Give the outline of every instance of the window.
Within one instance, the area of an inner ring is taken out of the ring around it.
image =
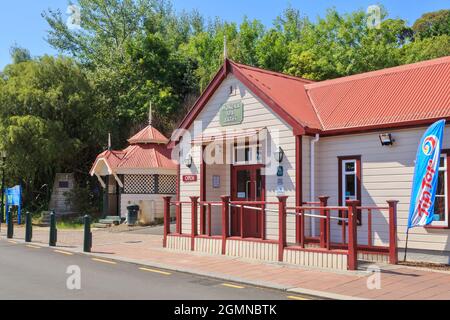
[[[261,146],[259,145],[245,145],[243,146],[235,146],[234,159],[234,164],[255,164],[262,163],[261,151]]]
[[[449,222],[448,187],[448,174],[447,170],[448,166],[448,151],[442,151],[439,167],[438,176],[438,181],[436,190],[436,194],[434,208],[434,214],[433,221],[430,227],[442,227],[446,228],[449,226]]]
[[[338,161],[339,183],[338,190],[339,188],[339,206],[345,206],[347,200],[359,200],[361,203],[361,156],[344,156],[342,157],[338,157]],[[361,213],[359,210],[357,214],[358,225],[361,225],[362,222],[361,217]],[[346,212],[340,212],[340,217],[346,217]],[[339,221],[339,225],[343,222]]]
[[[357,200],[357,191],[356,160],[344,160],[342,163],[343,176],[342,179],[342,188],[343,192],[342,194],[343,198],[342,199],[342,203],[345,204],[347,200]]]

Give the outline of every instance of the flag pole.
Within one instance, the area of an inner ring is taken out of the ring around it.
[[[405,249],[404,258],[404,262],[406,262],[407,256],[408,245],[409,233],[409,229],[410,229],[408,226],[407,231],[406,240]]]

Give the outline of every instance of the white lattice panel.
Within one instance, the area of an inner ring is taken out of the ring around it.
[[[163,194],[176,194],[177,176],[175,175],[159,175],[158,184],[158,192],[156,193]]]
[[[152,194],[156,193],[155,175],[124,175],[124,193],[129,194]]]

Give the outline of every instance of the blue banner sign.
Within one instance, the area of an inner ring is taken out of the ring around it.
[[[10,206],[17,206],[18,222],[18,224],[21,224],[21,205],[22,189],[20,185],[14,187],[5,189],[6,197],[6,223],[9,220]]]
[[[411,196],[408,223],[408,228],[428,225],[433,221],[435,196],[438,179],[438,174],[442,144],[445,120],[440,120],[429,127],[422,138],[417,152],[415,169]]]

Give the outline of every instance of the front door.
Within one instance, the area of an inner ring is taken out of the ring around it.
[[[265,201],[265,196],[264,191],[265,187],[265,183],[261,165],[252,165],[248,166],[232,166],[232,176],[231,187],[232,192],[231,199],[233,201]],[[241,209],[237,207],[232,207],[231,212],[231,236],[240,236],[243,232],[243,237],[260,238],[262,233],[261,218],[262,212],[258,210],[244,208],[242,217],[243,227],[241,230]]]

